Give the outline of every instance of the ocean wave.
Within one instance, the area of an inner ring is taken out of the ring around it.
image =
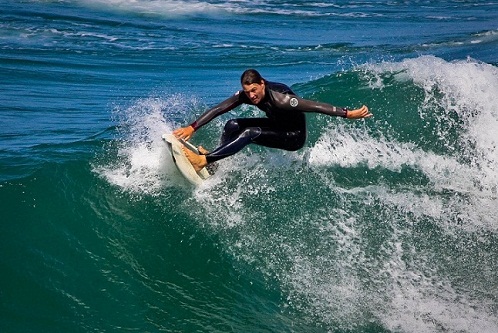
[[[492,137],[498,127],[494,100],[498,76],[495,67],[474,60],[450,62],[434,57],[420,57],[399,62],[378,63],[357,67],[344,73],[309,81],[306,85],[321,90],[322,97],[334,94],[334,85],[343,87],[346,81],[357,96],[374,96],[374,118],[359,122],[330,124],[307,151],[291,153],[244,151],[235,159],[224,160],[220,172],[194,192],[197,208],[192,211],[192,218],[202,217],[201,225],[220,234],[226,251],[242,262],[252,265],[280,283],[287,296],[284,302],[289,308],[303,312],[329,329],[368,330],[378,321],[385,329],[406,332],[471,331],[493,332],[498,326],[492,305],[494,282],[486,272],[491,262],[485,247],[497,237],[495,201],[497,194],[496,146]],[[422,141],[407,140],[403,132],[409,129]],[[407,122],[412,125],[404,129],[395,124]],[[311,132],[321,122],[310,121]],[[400,112],[405,97],[409,108]],[[449,146],[436,146],[442,140]],[[469,288],[467,280],[472,280],[474,287]],[[410,100],[410,90],[417,97]]]
[[[383,13],[371,12],[372,5],[368,3],[363,3],[358,5],[344,4],[337,5],[319,2],[307,3],[290,1],[276,4],[270,1],[198,1],[194,0],[190,1],[154,0],[141,0],[137,1],[123,0],[104,1],[98,0],[77,0],[77,2],[85,5],[109,10],[130,12],[142,15],[162,15],[170,17],[181,16],[186,16],[230,14],[258,15],[263,14],[286,16],[315,17],[332,17],[330,16],[357,18],[376,17],[383,16]]]

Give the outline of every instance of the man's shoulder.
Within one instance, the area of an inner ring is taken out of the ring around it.
[[[295,94],[289,86],[283,83],[267,81],[266,84],[267,88],[271,91],[272,91],[284,94]]]

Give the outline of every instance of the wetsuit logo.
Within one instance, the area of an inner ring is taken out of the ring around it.
[[[291,98],[290,101],[290,106],[292,107],[296,107],[298,105],[298,101],[297,98]]]

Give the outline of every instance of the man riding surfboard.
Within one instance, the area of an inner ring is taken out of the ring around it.
[[[364,105],[358,109],[350,110],[333,106],[329,104],[303,99],[298,96],[285,84],[267,81],[255,69],[248,69],[241,76],[242,89],[229,98],[202,114],[198,119],[188,126],[176,129],[173,133],[177,138],[189,140],[196,131],[216,117],[221,115],[243,104],[254,105],[267,114],[265,118],[239,118],[229,120],[225,125],[221,138],[221,145],[209,153],[200,146],[200,155],[196,154],[187,149],[183,150],[196,171],[198,171],[209,164],[237,153],[248,144],[252,143],[268,147],[293,151],[303,148],[307,135],[305,113],[312,112],[352,119],[358,119],[371,117],[368,107]]]

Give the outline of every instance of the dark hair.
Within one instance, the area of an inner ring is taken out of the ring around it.
[[[241,84],[244,85],[250,85],[255,83],[259,84],[264,80],[263,78],[257,70],[253,69],[246,69],[241,76]]]

